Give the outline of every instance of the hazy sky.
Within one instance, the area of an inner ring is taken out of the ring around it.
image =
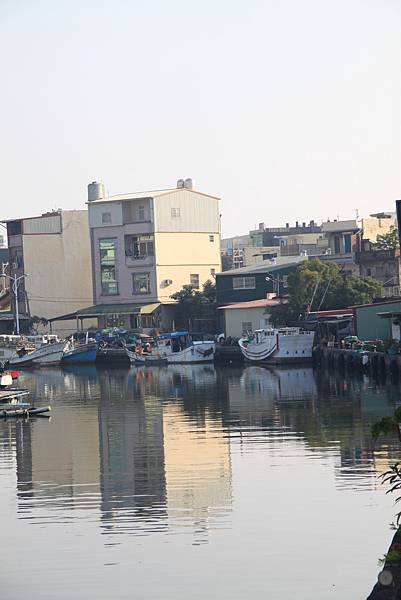
[[[53,208],[84,208],[87,182],[102,179],[111,194],[176,186],[177,178],[192,177],[198,190],[221,196],[223,234],[245,233],[262,220],[268,225],[338,216],[345,218],[376,211],[394,209],[394,200],[401,196],[401,35],[401,5],[399,0],[57,0],[0,0],[0,104],[1,218],[35,215]]]

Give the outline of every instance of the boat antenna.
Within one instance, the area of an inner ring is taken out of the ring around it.
[[[320,276],[319,276],[315,285],[312,296],[311,300],[309,304],[309,312],[311,312],[313,302],[318,288],[320,283]]]
[[[319,305],[317,311],[319,311],[322,305],[328,290],[332,280],[332,276],[329,280],[323,295],[322,297]]]

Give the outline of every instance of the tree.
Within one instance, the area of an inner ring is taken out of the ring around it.
[[[398,231],[396,227],[392,227],[388,233],[379,235],[377,237],[376,243],[373,244],[373,248],[387,250],[391,249],[395,249],[399,247],[399,240]]]
[[[373,299],[381,294],[381,284],[369,277],[365,278],[344,274],[335,263],[325,262],[318,259],[302,262],[296,270],[288,276],[288,302],[268,308],[267,311],[270,315],[273,325],[288,325],[297,321],[310,311],[337,309],[345,308],[352,305],[370,303]]]
[[[217,325],[216,302],[216,293],[215,284],[208,279],[203,286],[203,291],[196,290],[192,285],[184,285],[181,290],[171,295],[171,298],[177,301],[178,309],[176,312],[176,324],[178,327],[187,328],[191,331],[209,332],[215,333]]]
[[[32,316],[28,322],[28,326],[30,330],[31,328],[34,332],[38,333],[38,329],[39,325],[46,327],[48,324],[48,320],[42,317],[34,316]]]

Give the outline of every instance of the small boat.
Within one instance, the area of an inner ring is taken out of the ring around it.
[[[239,339],[238,344],[246,361],[257,363],[275,364],[298,363],[303,363],[312,362],[313,359],[312,354],[314,338],[314,331],[303,330],[296,327],[284,327],[276,329],[260,329],[247,336]]]
[[[14,408],[4,409],[3,410],[0,404],[0,418],[15,417],[27,417],[40,415],[44,415],[51,410],[51,406],[43,407],[29,407],[18,406]]]
[[[16,366],[21,368],[25,367],[29,367],[59,365],[61,362],[66,344],[65,340],[61,342],[47,343],[36,349],[27,349],[23,347],[17,350],[16,354],[8,360],[8,366]]]
[[[142,364],[151,365],[198,363],[204,363],[213,362],[214,358],[215,346],[214,340],[203,339],[203,334],[191,334],[186,331],[178,331],[159,335],[155,338],[154,345],[146,352],[133,351],[126,348],[126,352],[132,364]],[[196,339],[197,337],[202,339]]]
[[[90,342],[80,345],[75,345],[75,343],[70,344],[66,349],[63,354],[61,362],[63,364],[82,364],[95,363],[97,355],[98,349],[98,344],[95,342]]]
[[[30,394],[29,390],[13,388],[8,389],[0,389],[0,418],[13,417],[26,417],[45,414],[51,410],[51,406],[45,407],[36,407],[27,402],[22,399]]]

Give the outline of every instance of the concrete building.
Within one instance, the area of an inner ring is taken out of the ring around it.
[[[89,240],[88,215],[86,210],[59,210],[36,217],[17,219],[7,221],[7,230],[9,253],[9,263],[8,274],[14,277],[27,276],[20,279],[18,293],[19,313],[49,319],[63,313],[69,313],[87,305],[92,298],[90,245]],[[54,331],[61,334],[68,334],[76,328],[75,320],[56,324]]]
[[[215,273],[221,270],[219,198],[193,190],[192,180],[178,180],[176,188],[111,196],[105,196],[103,185],[95,182],[88,186],[88,205],[92,260],[93,294],[95,305],[80,314],[98,316],[99,327],[119,325],[132,329],[141,328],[171,328],[174,317],[174,302],[170,296],[187,284],[201,290],[207,280],[214,280]]]
[[[400,252],[400,248],[384,250],[373,248],[371,242],[363,239],[361,251],[357,252],[354,259],[359,267],[359,274],[363,277],[371,277],[382,284],[384,296],[388,298],[400,296],[401,267]]]
[[[359,275],[359,268],[355,263],[355,254],[360,248],[360,243],[362,232],[356,220],[349,220],[341,221],[335,220],[333,221],[328,221],[322,224],[322,232],[327,242],[327,247],[325,253],[318,257],[322,260],[334,262],[346,273]]]
[[[266,311],[268,307],[279,305],[281,301],[272,294],[267,298],[263,299],[237,303],[219,307],[218,309],[222,316],[222,328],[226,337],[242,337],[248,333],[258,329],[269,328],[271,324],[269,316]]]
[[[383,212],[381,213],[371,214],[369,218],[361,218],[361,227],[363,234],[363,239],[369,240],[371,242],[376,242],[378,235],[384,235],[390,233],[393,228],[397,227],[397,221],[396,223],[395,213],[387,212]]]

